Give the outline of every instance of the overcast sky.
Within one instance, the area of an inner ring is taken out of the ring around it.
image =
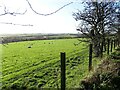
[[[4,8],[2,7],[6,6],[6,10],[8,10],[10,12],[15,12],[22,13],[26,10],[28,11],[23,15],[18,15],[14,16],[10,15],[6,15],[0,16],[0,34],[4,34],[23,33],[77,33],[76,28],[78,22],[76,22],[72,16],[72,13],[76,11],[77,11],[77,9],[83,10],[83,6],[76,0],[29,0],[34,10],[38,11],[37,12],[45,14],[53,12],[61,7],[66,4],[70,3],[71,2],[75,2],[65,7],[56,13],[48,16],[43,16],[35,14],[30,8],[26,0],[0,0],[0,13],[4,13]],[[20,24],[25,25],[29,25],[27,26],[21,26]],[[11,23],[13,24],[10,24]],[[34,26],[31,26],[32,25]]]

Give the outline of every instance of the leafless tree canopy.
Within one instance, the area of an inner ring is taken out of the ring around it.
[[[92,2],[84,2],[85,7],[83,11],[78,10],[78,12],[73,13],[73,16],[77,22],[79,19],[81,22],[78,26],[77,30],[81,32],[88,37],[91,38],[91,41],[94,45],[95,52],[96,56],[100,56],[99,55],[101,51],[101,46],[103,43],[107,34],[112,33],[113,33],[113,28],[112,28],[114,24],[117,19],[116,20],[117,16],[116,18],[116,12],[119,7],[117,6],[116,2],[110,1],[112,2],[93,2],[93,0],[90,1]]]

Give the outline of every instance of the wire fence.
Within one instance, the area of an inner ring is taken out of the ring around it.
[[[66,80],[68,79],[66,78],[66,65],[68,65],[68,63],[67,63],[68,61],[66,60],[66,53],[65,52],[61,52],[60,58],[61,57],[61,90],[65,90],[66,89],[66,83],[67,81]],[[117,38],[116,40],[110,40],[110,39],[107,39],[107,45],[105,45],[105,48],[106,48],[106,46],[107,46],[107,53],[109,55],[110,54],[110,51],[112,53],[113,50],[113,46],[115,50],[115,47],[118,47],[119,46],[119,42]],[[92,58],[94,57],[92,56],[93,54],[92,53],[93,53],[93,45],[91,43],[89,47],[89,58],[88,61],[89,61],[88,68],[89,71],[92,70]],[[79,58],[78,61],[79,61],[80,57],[76,57],[76,58]],[[103,51],[100,53],[103,54]],[[71,60],[74,60],[74,58],[71,59]],[[80,53],[77,53],[80,54]],[[74,65],[71,65],[74,66]],[[113,45],[114,45],[114,46]],[[88,54],[88,53],[87,54]],[[78,63],[78,62],[77,63]]]

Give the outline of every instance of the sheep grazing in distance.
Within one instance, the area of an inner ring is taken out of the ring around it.
[[[28,48],[31,48],[33,46],[28,46]]]
[[[28,48],[32,48],[33,44],[32,44],[28,46]]]

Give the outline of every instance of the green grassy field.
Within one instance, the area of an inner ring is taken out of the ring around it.
[[[42,88],[60,88],[60,52],[66,52],[66,58],[67,56],[66,65],[66,87],[69,88],[74,88],[79,87],[80,80],[88,73],[88,48],[87,44],[83,42],[78,45],[74,45],[80,42],[76,39],[59,39],[57,40],[46,40],[30,41],[20,42],[10,43],[5,47],[4,45],[2,48],[2,87],[5,88]],[[96,64],[98,62],[96,61],[92,63]]]

